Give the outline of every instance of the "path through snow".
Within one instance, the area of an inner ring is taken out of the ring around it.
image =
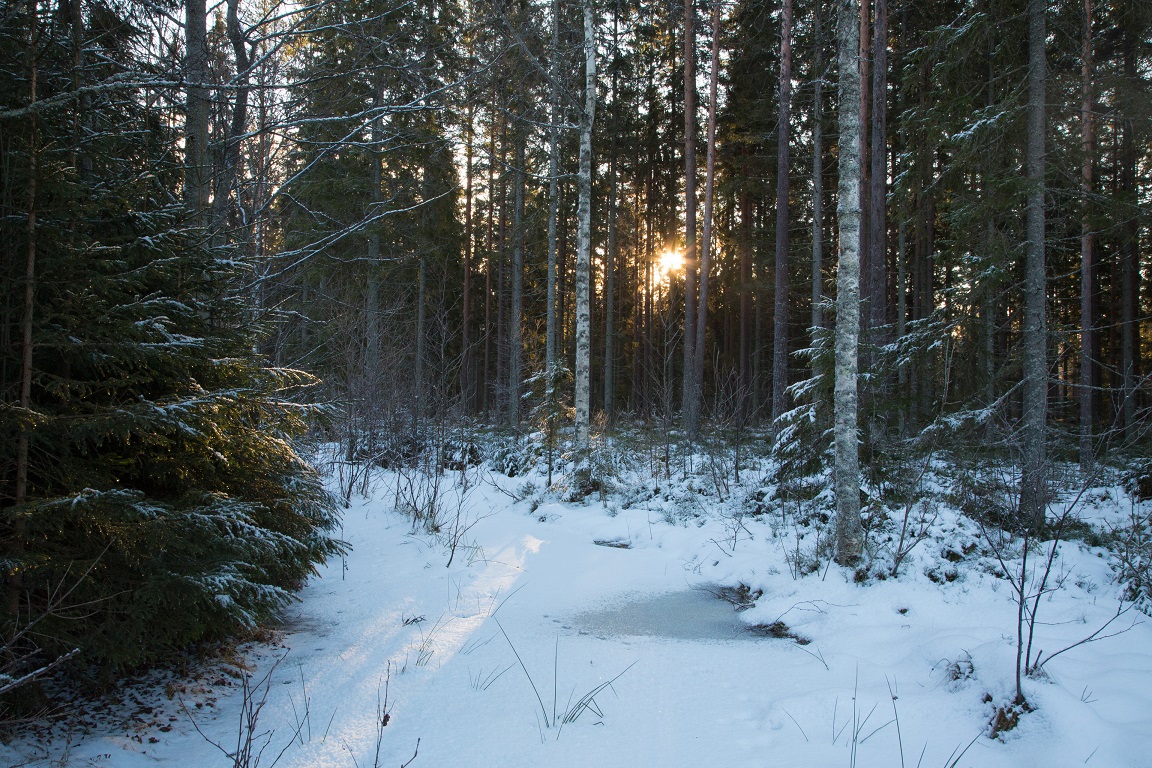
[[[411,766],[521,768],[850,766],[872,766],[921,765],[942,766],[974,740],[959,765],[986,768],[1084,765],[1123,768],[1152,767],[1152,631],[1144,624],[1117,638],[1068,653],[1052,665],[1050,682],[1029,681],[1029,696],[1039,708],[1002,742],[980,737],[992,708],[984,695],[1005,701],[1011,685],[1013,607],[1005,583],[973,569],[939,585],[910,566],[908,577],[859,587],[838,570],[793,581],[767,524],[748,523],[749,537],[732,539],[722,520],[703,516],[669,524],[657,504],[609,512],[603,504],[517,503],[490,485],[479,485],[468,500],[475,522],[450,568],[444,544],[410,532],[410,523],[391,510],[393,496],[384,486],[346,511],[343,535],[354,547],[346,560],[334,560],[308,585],[287,618],[286,653],[276,667],[258,728],[272,737],[261,764],[267,768],[281,748],[283,768],[396,768],[420,751]],[[203,767],[230,764],[206,739],[234,745],[241,701],[235,689],[212,709],[196,710],[200,734],[185,718],[139,742],[115,733],[93,734],[69,748],[72,765]],[[1078,579],[1045,605],[1052,648],[1091,631],[1116,605],[1103,558],[1086,550],[1069,565]],[[765,593],[755,607],[742,614],[697,588],[740,580]],[[779,620],[808,642],[751,636],[741,626]],[[554,725],[585,694],[612,680],[574,722]],[[258,679],[283,651],[268,649],[258,656]],[[387,691],[390,720],[378,730],[377,711]]]

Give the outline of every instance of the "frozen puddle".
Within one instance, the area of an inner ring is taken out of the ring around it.
[[[565,627],[598,637],[617,636],[642,636],[694,641],[707,640],[756,640],[756,635],[749,633],[731,604],[702,589],[684,591],[644,596],[629,601],[574,615],[564,623]]]

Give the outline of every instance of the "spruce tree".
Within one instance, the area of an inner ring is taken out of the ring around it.
[[[36,647],[7,645],[8,654],[34,653],[31,663],[78,648],[85,668],[102,673],[162,658],[189,643],[252,628],[284,606],[317,564],[341,548],[329,535],[338,518],[320,480],[293,448],[313,409],[292,401],[291,390],[312,381],[302,374],[268,368],[252,351],[261,329],[244,288],[250,270],[233,252],[215,247],[178,195],[183,171],[173,124],[148,111],[138,91],[111,85],[120,69],[139,64],[129,54],[136,31],[127,22],[82,39],[93,63],[83,76],[107,84],[85,94],[83,121],[71,109],[77,79],[72,37],[33,2],[30,12],[10,16],[1,33],[4,50],[18,52],[12,65],[0,71],[0,133],[7,137],[0,166],[0,238],[6,301],[1,322],[6,340],[28,331],[29,345],[0,345],[4,406],[0,413],[0,564],[6,576],[9,609],[3,617],[5,638],[37,618]],[[27,454],[23,488],[16,488],[22,449]],[[24,253],[35,256],[35,273],[26,275]],[[27,374],[27,398],[19,398],[21,374]],[[30,289],[30,314],[18,301]]]

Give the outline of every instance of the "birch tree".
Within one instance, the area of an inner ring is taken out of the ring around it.
[[[860,221],[861,217],[860,80],[858,5],[857,0],[837,0],[839,87],[839,173],[837,211],[838,233],[838,260],[835,347],[834,418],[834,483],[836,499],[836,561],[842,565],[852,565],[859,559],[862,549],[859,490],[859,456],[857,428],[857,383],[860,310]]]
[[[590,279],[591,267],[592,137],[596,103],[596,60],[593,0],[583,0],[585,77],[585,104],[580,119],[578,190],[578,234],[576,276],[576,316],[575,411],[576,443],[586,448],[589,440],[590,424],[591,347]]]

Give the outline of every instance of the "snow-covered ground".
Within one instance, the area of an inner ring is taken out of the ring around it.
[[[1047,678],[1023,681],[1032,710],[999,739],[988,738],[988,720],[1014,693],[1016,602],[976,524],[942,505],[927,537],[904,559],[898,578],[855,580],[853,572],[823,562],[815,573],[800,574],[821,550],[814,529],[797,525],[778,509],[753,517],[735,503],[749,488],[729,487],[726,500],[682,482],[635,481],[625,493],[573,502],[540,493],[541,476],[509,478],[472,469],[462,497],[457,473],[447,475],[440,535],[413,532],[412,521],[395,510],[395,476],[380,474],[367,497],[353,497],[341,534],[353,547],[346,559],[334,559],[303,591],[276,642],[244,648],[255,718],[252,765],[298,768],[389,766],[477,767],[807,766],[1152,767],[1152,622],[1131,610],[1104,631],[1129,630],[1067,651],[1045,666]],[[246,724],[241,668],[222,666],[141,694],[95,725],[61,725],[52,743],[26,738],[0,750],[0,764],[226,767]],[[1052,571],[1062,586],[1041,599],[1034,651],[1055,652],[1091,634],[1116,614],[1119,604],[1106,552],[1072,540],[1063,546]],[[1089,516],[1096,522],[1125,512],[1116,489],[1094,495]],[[449,567],[451,531],[458,543]]]

